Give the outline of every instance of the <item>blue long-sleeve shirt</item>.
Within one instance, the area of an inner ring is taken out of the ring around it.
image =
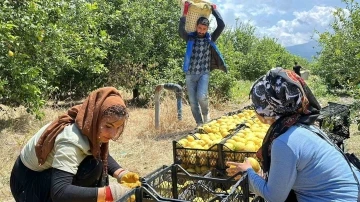
[[[274,140],[271,147],[271,162],[269,176],[267,182],[255,173],[251,168],[247,169],[251,188],[257,194],[261,196],[270,202],[276,202],[285,201],[291,189],[295,190],[298,200],[306,202],[333,201],[356,201],[358,194],[358,187],[353,174],[347,162],[340,152],[316,134],[304,128],[296,126],[292,126],[289,130]],[[359,179],[360,181],[360,171],[353,167]]]

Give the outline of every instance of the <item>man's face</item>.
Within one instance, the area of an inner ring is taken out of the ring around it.
[[[200,24],[198,24],[196,28],[197,34],[197,35],[199,38],[203,38],[208,30],[208,26]]]

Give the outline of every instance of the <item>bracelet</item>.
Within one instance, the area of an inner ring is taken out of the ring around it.
[[[108,186],[106,186],[104,190],[105,190],[105,202],[113,202],[113,199],[110,187]]]

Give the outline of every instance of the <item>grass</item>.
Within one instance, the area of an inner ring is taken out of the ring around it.
[[[245,102],[249,100],[249,92],[252,86],[253,81],[238,81],[235,87],[232,88],[231,91],[232,102],[237,103],[241,103]]]
[[[117,142],[110,142],[110,152],[115,159],[125,168],[139,173],[144,176],[163,165],[169,165],[173,163],[172,150],[172,141],[178,139],[185,134],[193,130],[196,126],[191,113],[190,107],[184,103],[183,108],[183,118],[180,122],[177,118],[176,100],[171,94],[163,97],[160,107],[160,127],[157,131],[155,128],[155,112],[154,108],[137,108],[129,106],[130,117],[123,135]],[[0,112],[0,138],[4,141],[1,141],[0,150],[1,154],[0,159],[2,165],[0,168],[0,201],[12,201],[9,185],[9,179],[12,167],[23,146],[32,135],[45,124],[51,121],[59,115],[67,111],[65,108],[44,108],[45,118],[41,121],[26,113],[25,109],[21,107],[13,109],[2,106],[5,110]],[[251,81],[241,81],[238,86],[232,90],[232,94],[235,99],[230,102],[224,103],[214,102],[210,107],[210,113],[212,118],[220,117],[226,113],[240,109],[249,104],[248,96],[248,92],[251,86]],[[352,125],[351,132],[351,138],[346,141],[346,148],[360,156],[360,150],[358,146],[360,142],[360,136],[356,132],[356,127]],[[321,100],[325,104],[327,100],[336,101],[341,101],[341,98],[322,96]],[[124,99],[130,99],[132,95],[124,93]],[[322,88],[317,88],[315,94],[325,90]]]

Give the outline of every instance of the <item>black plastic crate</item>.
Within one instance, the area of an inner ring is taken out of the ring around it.
[[[255,146],[252,151],[250,150],[237,150],[234,148],[229,148],[227,144],[226,143],[240,132],[245,131],[250,129],[249,127],[245,125],[245,126],[240,128],[236,131],[230,136],[224,139],[220,144],[220,153],[219,155],[222,162],[221,165],[224,166],[219,169],[226,169],[226,161],[242,162],[248,157],[252,157],[259,161],[260,162],[257,158],[256,153],[258,149],[259,146],[253,145]],[[256,135],[253,137],[255,137],[259,140],[261,139],[262,141],[262,137],[256,137]],[[249,141],[252,141],[256,142],[253,139]],[[233,145],[236,146],[236,143]],[[246,147],[243,149],[247,149]],[[256,131],[259,132],[261,131]],[[242,138],[244,137],[239,137]]]
[[[145,201],[200,201],[219,201],[224,202],[231,201],[235,202],[245,201],[249,201],[249,191],[246,174],[239,180],[235,180],[234,177],[229,177],[223,174],[222,172],[214,170],[206,175],[205,176],[193,175],[189,173],[179,165],[175,164],[167,167],[162,167],[157,170],[143,179],[142,200]]]
[[[206,150],[204,149],[200,149],[184,148],[178,141],[173,141],[173,155],[175,164],[179,164],[189,172],[198,174],[203,175],[209,170],[218,169],[226,169],[226,161],[230,161],[243,162],[246,157],[251,157],[256,158],[256,151],[236,151],[231,148],[227,147],[226,141],[231,138],[237,133],[243,131],[241,130],[246,130],[247,126],[243,125],[226,138],[223,138],[221,142],[212,146],[212,147]]]
[[[350,136],[350,111],[348,106],[336,103],[330,102],[329,101],[328,106],[327,106],[321,109],[320,114],[320,115],[316,121],[316,123],[323,131],[327,133],[330,139],[339,146],[342,145],[344,140],[349,138]]]
[[[173,141],[173,156],[175,164],[179,164],[190,173],[194,173],[204,175],[210,170],[217,168],[224,167],[220,164],[222,163],[219,153],[220,153],[219,148],[220,148],[219,144],[215,144],[208,149],[201,149],[185,148],[180,144],[176,141]]]

